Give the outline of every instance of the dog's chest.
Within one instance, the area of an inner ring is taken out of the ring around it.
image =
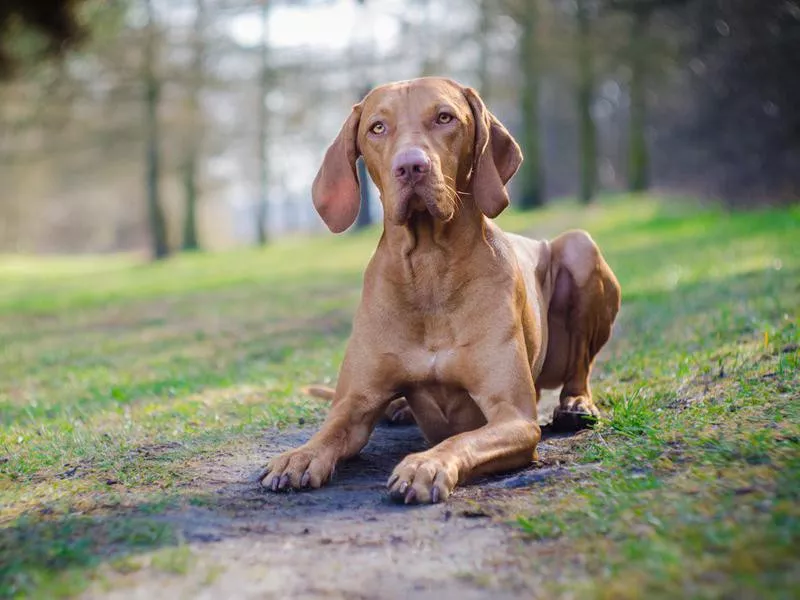
[[[425,364],[419,364],[420,379],[430,381],[437,382],[447,379],[447,375],[454,365],[456,354],[455,350],[447,349],[433,351],[422,349],[419,354],[418,361]]]
[[[407,261],[405,268],[407,282],[403,290],[405,299],[421,319],[432,318],[436,319],[439,313],[443,313],[453,304],[461,300],[460,285],[452,270],[446,263],[434,256],[425,256],[417,256]]]
[[[511,322],[511,316],[503,314],[501,319],[497,315],[504,312],[504,307],[485,305],[460,298],[454,300],[454,294],[435,297],[442,301],[412,302],[405,304],[399,318],[385,324],[380,331],[381,337],[398,358],[408,383],[423,383],[460,385],[464,379],[464,371],[469,370],[488,342],[493,342],[492,325],[501,322]],[[463,286],[468,295],[469,287]]]
[[[456,348],[446,348],[432,349],[425,347],[419,346],[406,349],[402,358],[407,370],[407,382],[413,385],[424,384],[459,384],[458,372],[465,358]]]

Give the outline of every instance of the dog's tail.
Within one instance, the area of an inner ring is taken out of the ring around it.
[[[335,397],[335,390],[330,387],[318,385],[311,385],[301,388],[303,393],[324,400],[332,401]]]

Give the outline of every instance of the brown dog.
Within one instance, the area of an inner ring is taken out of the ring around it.
[[[329,480],[338,461],[358,454],[389,404],[403,396],[432,449],[407,456],[392,472],[387,484],[393,498],[422,503],[445,500],[457,484],[474,476],[526,466],[532,462],[540,436],[536,410],[540,391],[563,386],[555,419],[559,423],[575,414],[598,415],[589,387],[589,375],[595,356],[608,339],[620,304],[620,286],[588,233],[571,230],[548,243],[502,232],[492,221],[509,203],[505,185],[523,161],[519,146],[501,123],[488,111],[475,91],[446,78],[427,78],[379,86],[355,107],[328,151],[312,188],[315,207],[332,232],[342,232],[354,222],[360,205],[355,163],[360,154],[380,192],[384,210],[384,233],[365,273],[363,292],[330,412],[322,427],[305,445],[272,458],[259,480],[274,491],[290,488],[320,487]]]

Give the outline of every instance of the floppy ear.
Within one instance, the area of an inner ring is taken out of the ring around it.
[[[474,159],[471,181],[472,194],[480,210],[490,218],[496,217],[509,205],[509,199],[505,185],[519,168],[523,158],[519,145],[495,116],[488,110],[475,90],[471,88],[465,88],[464,92],[472,110],[475,123],[475,138]]]
[[[312,185],[312,197],[314,206],[325,223],[332,232],[339,233],[345,230],[354,223],[358,213],[360,204],[359,184],[356,169],[356,162],[359,155],[357,136],[361,112],[361,104],[356,104],[339,133],[326,152],[324,159]]]

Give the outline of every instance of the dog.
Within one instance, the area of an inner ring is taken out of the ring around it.
[[[492,220],[510,204],[505,186],[522,162],[521,149],[507,130],[487,108],[476,91],[445,78],[422,78],[378,86],[355,106],[326,153],[312,188],[314,206],[332,233],[342,232],[354,223],[360,206],[356,161],[361,155],[380,193],[385,218],[382,236],[365,272],[362,295],[328,415],[319,431],[306,444],[270,459],[258,480],[272,491],[319,487],[329,481],[338,461],[358,455],[385,411],[409,410],[431,447],[403,458],[386,482],[391,498],[407,503],[434,503],[446,500],[457,485],[473,477],[524,467],[534,461],[541,431],[536,419],[540,390],[562,388],[553,421],[562,424],[598,416],[588,381],[596,355],[609,338],[621,301],[620,284],[587,232],[571,230],[550,241],[538,241],[503,232]]]

